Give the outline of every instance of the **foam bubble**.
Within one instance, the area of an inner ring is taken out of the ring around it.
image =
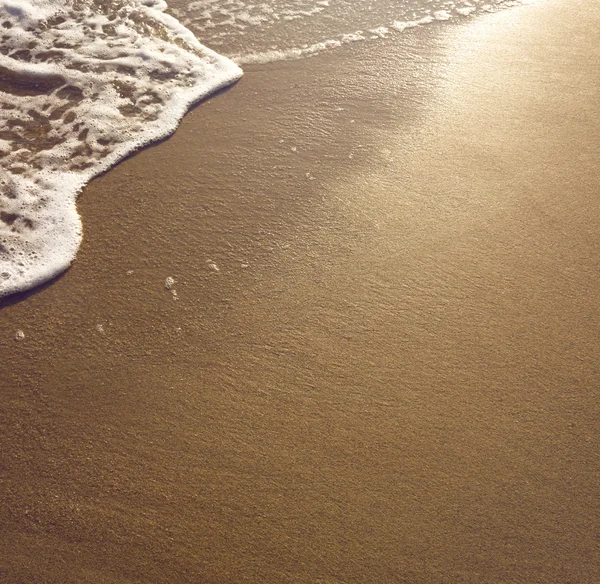
[[[0,259],[0,296],[36,286],[67,268],[75,256],[82,237],[82,225],[75,207],[76,196],[88,181],[134,151],[173,132],[189,105],[237,79],[242,71],[231,60],[202,46],[186,25],[190,26],[200,37],[239,64],[263,63],[308,57],[355,42],[383,39],[411,28],[530,2],[534,0],[411,0],[365,3],[348,0],[281,0],[257,3],[251,0],[173,0],[177,5],[168,14],[165,0],[0,0]],[[214,272],[220,268],[212,261],[208,267]]]
[[[161,0],[116,0],[110,2],[71,0],[0,0],[0,202],[0,296],[35,286],[63,271],[75,257],[82,235],[82,226],[75,207],[76,196],[91,178],[107,169],[132,152],[173,132],[181,118],[191,104],[240,77],[242,71],[228,59],[201,45],[190,31],[165,11],[166,3]]]
[[[256,9],[266,6],[262,4],[247,4],[245,0],[239,0],[221,7],[221,12],[228,16],[217,21],[214,12],[218,0],[206,0],[203,4],[205,11],[201,19],[194,10],[176,12],[199,34],[206,35],[221,46],[223,52],[240,65],[257,64],[305,58],[358,41],[382,39],[405,30],[438,22],[462,18],[478,12],[491,12],[506,7],[515,6],[533,0],[495,0],[488,2],[481,0],[405,0],[401,3],[393,2],[382,2],[374,6],[370,4],[349,4],[348,0],[331,0],[327,2],[315,2],[311,0],[281,0],[286,8],[278,11],[271,8],[254,21],[255,31],[239,26],[240,16],[250,6]],[[320,31],[325,28],[330,35],[326,38],[310,38],[306,31]],[[244,45],[243,51],[228,50],[228,46],[234,47]],[[309,28],[305,23],[309,18],[313,19]],[[249,52],[244,46],[253,46],[253,50]],[[274,44],[273,39],[280,40],[279,44]],[[294,9],[288,8],[290,2]],[[346,30],[338,30],[345,26]]]

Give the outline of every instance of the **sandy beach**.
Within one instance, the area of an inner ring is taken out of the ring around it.
[[[545,0],[452,24],[438,23],[378,41],[354,44],[307,59],[246,67],[243,79],[192,110],[172,137],[137,154],[89,184],[78,200],[85,238],[72,269],[42,288],[0,303],[0,349],[3,361],[0,407],[0,581],[10,584],[357,583],[590,583],[600,581],[600,446],[600,307],[600,215],[599,4],[593,0]]]

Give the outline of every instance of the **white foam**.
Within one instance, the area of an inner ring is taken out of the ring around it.
[[[336,48],[348,43],[357,41],[366,38],[360,33],[353,33],[338,39],[330,39],[305,46],[285,49],[273,49],[262,52],[231,56],[232,60],[239,65],[256,64],[264,64],[272,62],[287,60],[293,60],[315,55],[329,49]]]
[[[234,63],[200,44],[191,32],[164,11],[167,5],[161,0],[124,0],[108,12],[78,0],[0,0],[0,21],[2,40],[0,51],[0,296],[33,287],[65,270],[75,257],[82,235],[81,223],[75,207],[76,196],[91,178],[107,169],[132,152],[172,133],[191,104],[240,77],[241,71]]]
[[[184,24],[191,26],[204,42],[212,43],[239,65],[305,58],[352,43],[388,38],[408,29],[529,2],[535,0],[411,0],[365,3],[342,0],[281,0],[257,3],[253,0],[194,0],[172,11],[182,22],[167,13],[165,0],[0,0],[0,237],[0,296],[35,286],[63,271],[73,261],[81,240],[82,228],[75,206],[76,196],[88,181],[134,151],[173,132],[189,105],[237,79],[242,71],[233,61],[204,47]],[[215,262],[209,262],[209,270],[220,271]]]
[[[239,65],[262,64],[279,61],[299,59],[314,56],[328,50],[334,49],[354,42],[386,38],[396,33],[437,22],[463,18],[477,12],[491,12],[506,7],[529,3],[534,0],[496,0],[491,3],[480,0],[413,0],[407,3],[401,17],[390,20],[384,23],[351,32],[344,32],[330,38],[291,46],[281,47],[273,46],[261,51],[230,53],[230,58]],[[323,10],[334,6],[332,0],[326,3],[317,1],[313,10],[300,10],[297,6],[292,18],[272,12],[271,26],[279,19],[293,20],[317,14]],[[222,21],[219,26],[225,26],[239,17],[233,11],[229,20]],[[233,36],[233,30],[220,31],[220,36]],[[244,5],[243,0],[239,0],[235,5],[238,12]],[[199,24],[192,17],[187,19],[192,24]],[[410,11],[406,6],[411,6]]]

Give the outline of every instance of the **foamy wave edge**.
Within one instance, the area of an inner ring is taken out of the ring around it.
[[[115,147],[110,154],[95,163],[87,172],[39,172],[41,178],[35,179],[44,191],[45,219],[52,218],[50,225],[43,225],[35,241],[37,248],[28,260],[20,264],[23,268],[17,275],[14,271],[15,258],[7,260],[0,259],[0,297],[26,291],[56,277],[67,269],[75,258],[83,236],[82,222],[76,208],[76,200],[83,188],[95,177],[105,172],[133,153],[150,144],[161,140],[172,134],[191,107],[211,94],[233,83],[240,78],[243,72],[235,63],[201,44],[192,33],[173,17],[163,12],[167,5],[161,0],[146,0],[144,9],[181,39],[208,59],[211,65],[210,78],[199,80],[197,84],[187,89],[179,88],[175,95],[171,95],[165,115],[160,117],[161,126],[150,126],[147,130],[139,132],[134,139],[126,141]],[[62,74],[68,82],[72,78],[58,67],[44,64],[30,64],[18,62],[18,72],[34,75]],[[26,11],[32,5],[18,0],[0,0],[0,9],[29,16]],[[17,177],[9,177],[11,185],[25,185],[25,192],[33,187],[33,181]],[[0,66],[15,69],[15,61],[0,54]],[[0,182],[6,186],[9,182],[4,177]]]
[[[365,30],[359,30],[330,39],[323,40],[312,44],[303,46],[269,50],[255,53],[230,55],[231,60],[240,66],[258,64],[266,64],[280,61],[295,60],[319,55],[325,51],[338,48],[353,43],[369,40],[383,39],[395,34],[434,23],[447,21],[470,16],[476,14],[494,12],[500,9],[524,5],[533,2],[533,0],[504,0],[500,6],[485,5],[481,7],[474,6],[470,8],[458,9],[454,13],[444,10],[440,10],[431,15],[425,16],[416,20],[405,21],[397,20],[382,26]]]

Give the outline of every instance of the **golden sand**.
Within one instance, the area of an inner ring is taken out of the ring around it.
[[[600,6],[593,0],[548,0],[457,25],[429,27],[386,40],[334,51],[312,59],[250,68],[240,83],[191,111],[174,137],[137,155],[88,186],[79,201],[86,233],[79,258],[65,276],[33,294],[4,301],[0,316],[0,345],[4,363],[0,417],[0,581],[10,583],[230,583],[235,582],[584,583],[600,581],[599,404],[600,174],[597,167],[600,132],[598,89]]]

